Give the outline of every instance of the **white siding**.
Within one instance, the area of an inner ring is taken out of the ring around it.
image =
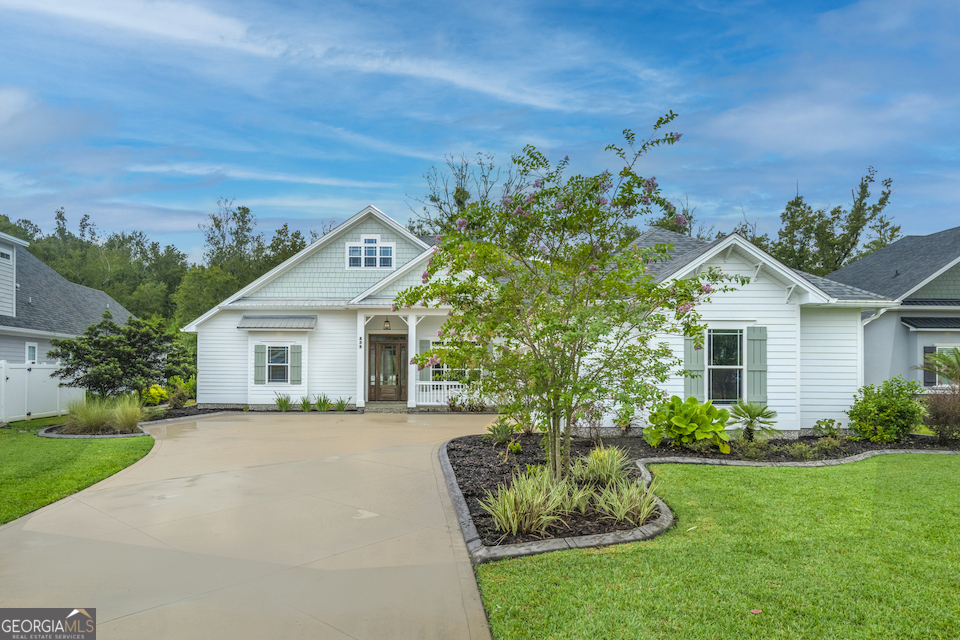
[[[754,278],[755,266],[748,264],[734,252],[726,261],[719,257],[707,263],[706,267],[716,267],[731,275],[743,275],[751,278],[750,282],[734,291],[713,293],[709,302],[697,308],[707,326],[713,328],[743,328],[750,326],[762,326],[767,328],[767,405],[778,412],[777,427],[783,430],[795,430],[799,428],[797,384],[798,374],[797,341],[798,306],[794,299],[786,303],[786,286],[762,269],[758,276]],[[684,380],[682,376],[673,376],[665,387],[670,395],[684,396]],[[683,358],[684,348],[683,336],[670,336],[666,339],[675,354]],[[855,353],[851,362],[856,366]]]
[[[288,395],[296,406],[302,397],[309,396],[312,402],[314,396],[309,390],[310,377],[309,372],[309,364],[312,360],[309,347],[313,332],[285,331],[276,332],[252,331],[233,329],[239,333],[246,334],[247,340],[246,382],[247,386],[247,400],[248,404],[270,405],[275,404],[277,397],[281,395]],[[268,346],[287,346],[298,345],[302,346],[301,357],[301,384],[296,385],[289,383],[274,383],[254,384],[255,347],[258,343]]]
[[[802,371],[801,376],[802,428],[810,428],[819,419],[831,418],[846,424],[847,418],[845,412],[849,407],[859,386],[858,361],[859,357],[858,336],[860,329],[860,310],[847,308],[803,308],[801,314],[801,349]]]
[[[357,315],[355,311],[318,312],[319,321],[316,328],[311,334],[309,340],[309,390],[313,398],[322,393],[334,400],[340,397],[357,399],[357,351],[359,347],[357,336]]]
[[[215,315],[199,327],[197,350],[198,374],[197,397],[198,403],[232,403],[247,404],[248,368],[248,341],[246,332],[235,328],[243,314],[238,311],[225,310]]]

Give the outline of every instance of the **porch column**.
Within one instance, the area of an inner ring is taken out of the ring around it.
[[[363,310],[357,312],[357,334],[356,338],[357,342],[357,383],[356,408],[363,408],[365,405],[365,351],[364,337],[366,321]]]
[[[408,398],[407,403],[408,408],[413,408],[417,406],[417,388],[418,372],[416,364],[409,364],[409,358],[412,358],[417,352],[417,318],[415,314],[411,314],[407,316],[408,337],[408,361],[407,365],[408,369],[407,380],[408,387],[407,394]]]

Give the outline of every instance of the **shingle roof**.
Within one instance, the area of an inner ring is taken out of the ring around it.
[[[960,329],[960,317],[901,317],[901,322],[906,325],[918,329]]]
[[[0,327],[19,328],[73,335],[80,335],[89,325],[101,321],[104,310],[109,309],[115,322],[123,325],[132,314],[104,292],[68,281],[22,247],[17,247],[16,252],[16,282],[20,285],[16,292],[16,317],[0,316]]]
[[[960,300],[956,299],[927,299],[916,298],[904,300],[900,303],[904,306],[960,306]]]
[[[960,226],[925,236],[907,236],[826,276],[831,280],[854,286],[894,299],[901,298],[935,273],[960,257]]]
[[[708,251],[725,238],[720,238],[709,242],[657,227],[653,227],[642,234],[634,241],[634,245],[640,248],[648,248],[658,244],[673,244],[670,259],[650,265],[650,270],[655,276],[656,282],[661,282]],[[844,301],[869,300],[886,300],[883,296],[860,288],[829,280],[798,270],[792,270],[798,275],[831,296]]]

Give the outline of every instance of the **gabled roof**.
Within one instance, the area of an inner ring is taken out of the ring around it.
[[[105,310],[110,311],[116,324],[124,324],[132,314],[105,292],[70,282],[27,251],[20,240],[16,253],[16,282],[19,286],[16,290],[16,317],[0,316],[0,327],[5,327],[69,335],[79,335],[90,325],[100,321]]]
[[[365,218],[372,217],[377,219],[388,226],[423,250],[427,250],[428,246],[425,242],[394,220],[375,207],[370,205],[342,223],[298,253],[265,274],[185,326],[180,330],[186,332],[195,332],[199,325],[215,314],[223,307],[229,305],[255,291],[268,282],[285,273],[322,248],[326,246]]]
[[[392,273],[352,299],[349,304],[357,304],[368,298],[372,297],[374,294],[419,268],[426,262],[433,253],[433,249],[431,247]]]
[[[924,236],[907,236],[826,276],[830,280],[864,289],[892,299],[900,300],[908,296],[960,261],[960,226]]]
[[[883,302],[887,299],[872,292],[828,280],[811,274],[787,267],[736,233],[709,242],[657,227],[653,227],[642,234],[634,241],[634,245],[644,249],[659,244],[672,244],[673,248],[669,253],[669,259],[654,263],[649,267],[657,282],[661,282],[682,272],[693,265],[703,262],[734,244],[743,250],[762,258],[765,264],[779,272],[784,279],[809,289],[826,301],[831,300],[847,302]]]

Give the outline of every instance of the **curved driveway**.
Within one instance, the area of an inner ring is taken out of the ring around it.
[[[98,638],[317,638],[321,639],[490,638],[469,559],[445,488],[436,455],[439,444],[455,436],[482,432],[492,418],[481,415],[415,414],[313,415],[232,414],[150,426],[157,444],[143,460],[96,485],[0,528],[0,607],[97,607]]]

